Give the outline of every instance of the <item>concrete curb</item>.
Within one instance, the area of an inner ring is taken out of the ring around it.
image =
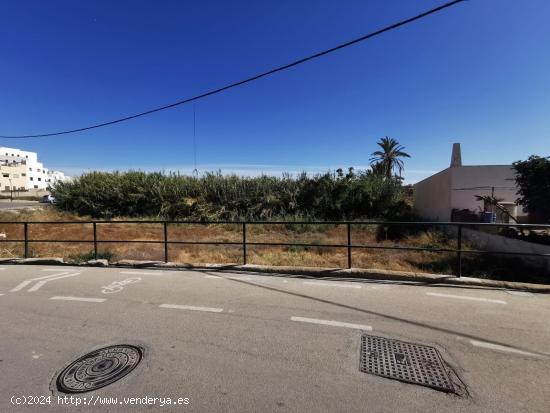
[[[467,277],[458,278],[451,275],[446,275],[375,269],[368,269],[354,268],[350,269],[332,268],[277,266],[229,264],[207,264],[197,265],[155,261],[122,260],[109,264],[104,260],[95,260],[80,264],[65,263],[62,258],[29,258],[27,259],[0,259],[0,263],[6,264],[35,265],[67,265],[138,268],[179,269],[221,271],[253,272],[271,274],[284,274],[300,276],[346,278],[415,282],[433,284],[449,284],[459,286],[479,286],[489,288],[520,290],[538,293],[550,293],[550,285],[493,280]]]
[[[418,282],[432,284],[450,284],[460,286],[480,286],[489,288],[512,289],[541,293],[550,293],[550,285],[482,279],[477,278],[465,277],[458,278],[452,275],[446,275],[375,269],[365,269],[355,268],[349,269],[329,268],[274,266],[252,265],[211,265],[197,266],[187,265],[182,268],[193,269],[228,270],[233,271],[252,272],[297,275],[317,277],[351,278],[381,280]],[[154,267],[169,268],[174,268],[171,263],[165,264],[164,263]]]
[[[6,263],[26,265],[67,265],[62,258],[50,257],[45,257],[43,258],[24,258],[4,259],[0,259],[0,263]]]

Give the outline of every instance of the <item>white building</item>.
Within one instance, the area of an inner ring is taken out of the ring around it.
[[[45,189],[56,181],[70,179],[61,172],[57,171],[49,171],[42,163],[38,161],[38,156],[36,152],[31,152],[13,148],[4,147],[0,147],[0,167],[1,171],[0,178],[0,190],[10,190],[10,188],[16,190]]]
[[[512,165],[486,165],[464,166],[461,160],[460,144],[454,143],[450,167],[423,180],[414,185],[414,207],[416,211],[423,219],[437,221],[451,221],[453,210],[468,210],[476,213],[484,210],[483,201],[476,200],[476,195],[489,195],[501,200],[500,204],[514,217],[521,221],[526,215],[521,206],[517,206],[515,202],[518,197],[515,179],[515,172]],[[506,220],[496,210],[499,221]]]

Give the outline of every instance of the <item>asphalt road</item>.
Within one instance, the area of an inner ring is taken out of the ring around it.
[[[0,411],[179,412],[490,412],[548,412],[550,404],[550,296],[475,288],[418,285],[401,283],[298,278],[249,274],[107,268],[18,266],[0,266]],[[360,342],[362,333],[435,346],[465,387],[456,395],[359,372]],[[132,373],[107,387],[80,395],[80,403],[95,401],[95,406],[60,405],[59,393],[52,384],[57,374],[70,362],[92,350],[111,344],[137,344],[144,348],[144,360]],[[128,405],[126,398],[136,397],[149,405]],[[13,405],[27,400],[45,404],[29,406]],[[168,399],[181,405],[166,405]]]
[[[9,200],[0,200],[0,210],[5,209],[19,209],[23,208],[39,206],[40,205],[44,205],[37,201],[26,201],[14,200],[13,202]]]

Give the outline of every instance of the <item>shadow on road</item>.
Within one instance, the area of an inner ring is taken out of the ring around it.
[[[279,293],[314,301],[325,304],[331,305],[350,310],[360,312],[364,314],[372,315],[394,321],[406,323],[411,325],[428,329],[469,339],[507,347],[513,349],[528,352],[548,359],[548,354],[530,349],[519,347],[509,344],[457,331],[441,327],[400,317],[390,315],[349,305],[304,294],[290,291],[275,287],[257,284],[253,282],[244,280],[240,280],[233,278],[226,278],[217,274],[212,271],[199,271],[206,274],[218,276],[227,280]]]

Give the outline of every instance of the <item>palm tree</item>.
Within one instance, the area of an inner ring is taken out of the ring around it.
[[[373,170],[378,170],[384,174],[387,179],[391,179],[393,170],[397,169],[400,177],[404,168],[404,164],[401,158],[410,158],[410,155],[404,152],[404,146],[400,145],[399,142],[392,138],[386,136],[377,143],[382,150],[374,151],[370,160],[371,166],[373,166]]]

